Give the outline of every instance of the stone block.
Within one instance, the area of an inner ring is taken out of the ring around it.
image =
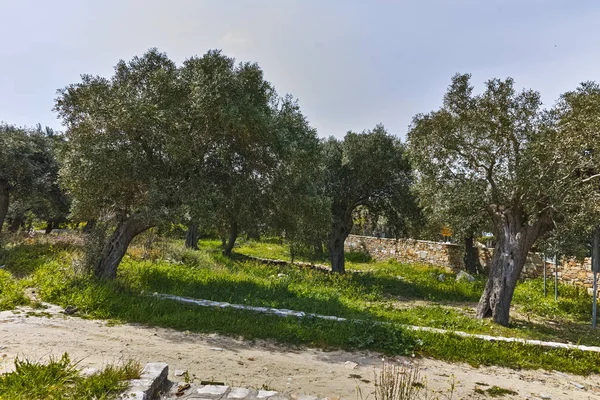
[[[229,390],[229,386],[219,385],[206,385],[201,387],[196,390],[196,393],[207,399],[219,399],[223,397],[227,392]]]
[[[274,396],[278,394],[278,392],[276,391],[259,390],[256,396],[259,399],[266,399]]]
[[[227,394],[227,399],[242,399],[247,397],[251,395],[251,390],[246,388],[232,388],[228,395]]]
[[[129,382],[129,389],[120,396],[124,399],[146,400],[153,399],[156,395],[160,388],[164,386],[167,380],[168,372],[168,363],[148,363],[144,368],[139,379],[134,379]]]

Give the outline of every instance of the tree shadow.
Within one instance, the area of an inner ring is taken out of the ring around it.
[[[294,282],[291,276],[280,276],[274,275],[268,280],[254,280],[243,275],[229,275],[207,272],[196,275],[184,274],[180,275],[163,267],[164,268],[151,268],[140,270],[136,278],[136,283],[152,292],[178,295],[187,297],[259,307],[267,307],[300,311],[316,314],[358,319],[374,319],[373,314],[344,302],[337,296],[290,289]],[[275,270],[285,272],[293,272],[285,267]],[[177,266],[182,269],[186,266]]]

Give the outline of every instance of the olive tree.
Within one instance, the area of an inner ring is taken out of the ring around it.
[[[459,218],[470,219],[484,215],[493,230],[496,241],[489,277],[477,309],[477,317],[491,316],[498,324],[508,325],[510,307],[515,287],[529,252],[536,240],[555,228],[556,224],[576,211],[589,187],[587,178],[576,176],[582,165],[582,153],[567,145],[573,136],[560,126],[562,111],[555,109],[548,111],[541,109],[540,93],[530,90],[515,91],[513,79],[487,81],[484,93],[474,95],[469,74],[454,76],[439,110],[415,116],[408,137],[410,153],[417,176],[416,190],[422,203],[433,212],[443,212],[445,206]]]
[[[59,90],[55,108],[67,129],[66,134],[68,145],[64,153],[61,175],[64,184],[74,199],[74,212],[81,220],[114,221],[114,228],[108,239],[104,241],[92,267],[96,277],[114,279],[119,264],[133,238],[158,223],[169,209],[181,179],[176,153],[181,147],[177,141],[182,127],[178,122],[180,117],[181,89],[177,81],[177,67],[166,55],[155,50],[151,50],[141,57],[135,57],[129,62],[119,61],[111,78],[83,75],[80,82]]]
[[[224,253],[229,256],[240,232],[252,227],[264,220],[266,211],[272,203],[271,193],[268,189],[278,162],[279,144],[274,122],[273,104],[276,94],[270,83],[264,79],[262,69],[255,63],[236,63],[234,59],[224,55],[219,51],[210,51],[202,57],[193,57],[186,61],[181,69],[181,79],[188,89],[186,103],[186,118],[193,127],[192,141],[197,143],[196,148],[185,153],[186,164],[192,167],[185,195],[193,225],[198,219],[203,220],[203,225],[212,225],[226,237]]]
[[[37,129],[30,129],[0,124],[0,231],[8,215],[11,222],[11,230],[17,230],[25,221],[25,214],[30,212],[43,219],[51,215],[65,217],[64,203],[68,203],[58,185],[57,179],[58,165],[56,157],[55,144],[58,139],[54,135],[52,130],[42,130],[40,125]]]
[[[373,130],[360,133],[349,132],[342,140],[331,138],[325,142],[323,151],[325,174],[325,194],[329,197],[331,206],[331,222],[329,230],[329,248],[332,271],[341,273],[345,273],[344,244],[353,227],[353,212],[357,207],[362,206],[382,212],[388,212],[393,216],[401,216],[395,220],[400,222],[409,215],[409,210],[414,210],[410,189],[412,177],[404,145],[395,137],[387,133],[383,125],[377,125]]]
[[[31,184],[34,174],[34,169],[30,161],[30,155],[33,154],[32,144],[25,130],[10,125],[2,124],[0,127],[0,147],[2,150],[0,153],[0,231],[1,231],[9,209],[11,193],[17,190],[26,190]]]
[[[324,235],[328,228],[330,216],[329,198],[325,195],[324,186],[325,174],[322,155],[322,147],[315,130],[311,127],[301,111],[297,101],[288,95],[280,100],[276,105],[275,120],[275,127],[279,144],[278,149],[279,159],[269,189],[273,194],[273,205],[268,214],[265,228],[276,235],[281,235],[289,243],[292,262],[299,248],[314,249],[316,243],[322,244]]]

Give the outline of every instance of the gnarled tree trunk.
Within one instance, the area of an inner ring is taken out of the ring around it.
[[[350,212],[343,217],[335,219],[332,225],[331,231],[329,235],[329,245],[330,259],[333,272],[341,273],[345,273],[345,266],[344,247],[345,241],[352,229],[353,223]]]
[[[464,262],[466,271],[471,274],[475,274],[479,273],[480,265],[478,249],[474,245],[474,237],[470,236],[465,239],[465,249]]]
[[[314,255],[317,260],[319,260],[323,259],[324,254],[323,253],[323,244],[321,240],[316,240],[314,243],[313,247],[314,249]]]
[[[199,236],[198,225],[196,224],[190,224],[186,233],[185,247],[188,248],[195,250],[198,250],[198,244]]]
[[[116,279],[117,269],[133,238],[151,227],[151,225],[138,216],[134,215],[119,222],[115,230],[106,244],[103,249],[100,259],[94,268],[94,273],[96,277],[103,279]]]
[[[0,231],[1,233],[6,216],[8,212],[9,200],[9,185],[7,180],[0,179]]]
[[[237,221],[233,221],[230,227],[229,238],[225,245],[224,250],[224,255],[228,257],[231,257],[232,250],[235,244],[238,234],[238,226]]]
[[[51,233],[53,229],[55,229],[58,224],[55,221],[49,220],[46,225],[45,232],[46,236],[47,235]]]
[[[15,215],[11,222],[10,226],[8,228],[10,232],[14,233],[18,232],[19,228],[24,227],[25,223],[25,217],[22,215]]]
[[[477,312],[477,318],[492,316],[495,322],[506,327],[509,323],[510,307],[516,284],[527,258],[530,249],[542,232],[543,225],[541,221],[537,221],[531,225],[521,221],[520,212],[509,211],[498,217],[497,238],[487,283],[478,305]]]

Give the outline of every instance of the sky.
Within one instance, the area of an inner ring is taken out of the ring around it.
[[[71,0],[0,0],[0,121],[23,126],[33,126],[38,123],[62,130],[61,122],[52,110],[57,89],[79,81],[81,74],[110,76],[116,63],[142,54],[149,48],[156,47],[178,63],[189,57],[217,48],[240,61],[256,61],[280,94],[290,93],[298,99],[304,114],[322,137],[342,137],[349,130],[359,132],[383,123],[391,134],[404,138],[414,115],[437,109],[454,73],[471,73],[476,92],[487,79],[513,77],[518,88],[538,89],[546,106],[552,106],[561,93],[576,88],[581,81],[600,80],[600,1],[584,0],[381,0],[227,0]]]

